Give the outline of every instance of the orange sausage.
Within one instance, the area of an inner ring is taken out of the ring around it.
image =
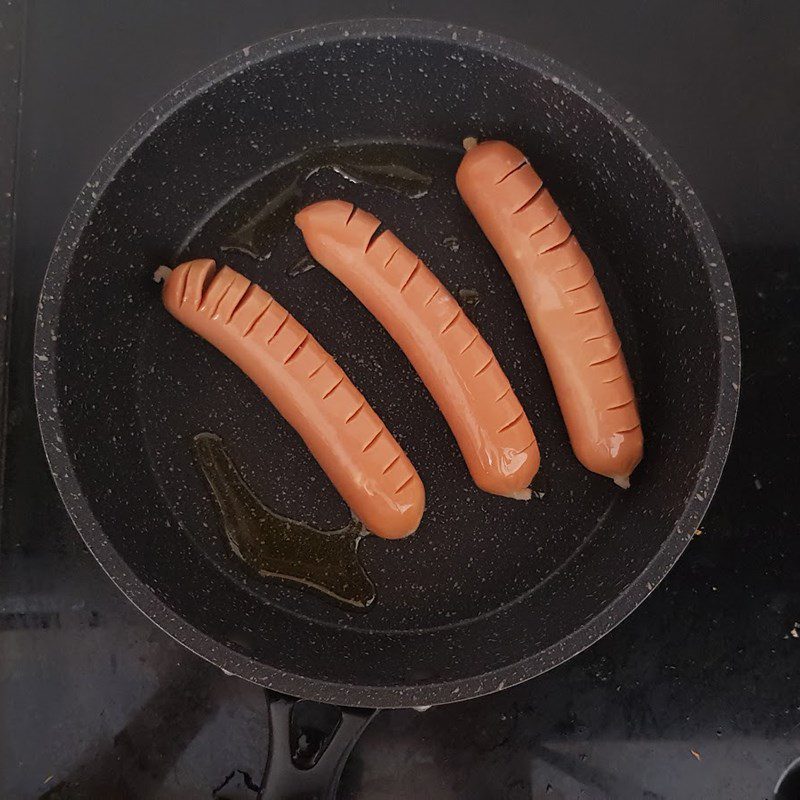
[[[508,270],[524,306],[549,371],[576,457],[587,469],[613,479],[619,485],[627,489],[630,475],[643,456],[643,436],[632,384],[612,318],[590,262],[542,181],[519,150],[503,141],[487,141],[469,148],[457,170],[456,181],[460,194]]]
[[[334,360],[298,322],[266,292],[227,266],[217,272],[214,260],[202,259],[181,264],[168,275],[162,291],[163,304],[174,317],[212,344],[242,369],[256,384],[301,437],[349,507],[371,532],[388,539],[405,537],[417,529],[424,510],[425,496],[422,482],[406,455],[376,414]]]
[[[539,448],[529,422],[492,350],[449,292],[429,270],[393,233],[386,231],[376,235],[381,222],[371,214],[343,201],[323,201],[304,208],[294,218],[313,257],[348,287],[386,329],[408,357],[444,415],[455,436],[476,485],[489,493],[521,499],[530,499],[528,486],[539,467]]]

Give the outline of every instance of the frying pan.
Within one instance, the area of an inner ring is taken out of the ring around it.
[[[233,54],[194,77],[147,112],[106,156],[76,202],[60,235],[42,290],[34,362],[39,419],[50,466],[66,507],[88,546],[119,589],[163,630],[220,668],[272,690],[271,763],[263,795],[277,798],[298,788],[315,796],[331,796],[346,753],[376,707],[419,707],[472,698],[532,678],[592,644],[629,614],[664,576],[693,536],[720,477],[734,425],[739,375],[739,342],[734,298],[720,249],[696,197],[668,155],[638,122],[600,89],[543,55],[485,33],[429,22],[375,19],[294,32]],[[257,577],[228,548],[209,490],[192,456],[191,439],[202,430],[218,434],[255,494],[276,511],[327,529],[347,522],[347,510],[298,438],[236,367],[165,314],[151,276],[155,265],[205,255],[230,264],[272,292],[337,358],[407,451],[426,484],[429,505],[420,531],[401,543],[368,538],[360,549],[378,600],[367,613],[357,613],[289,583]],[[455,192],[454,173],[466,135],[509,139],[531,157],[594,262],[621,335],[640,401],[647,453],[627,493],[583,469],[573,457],[539,352],[510,281]],[[274,198],[288,187],[288,205],[341,196],[373,211],[429,265],[455,295],[474,300],[468,311],[498,356],[533,423],[543,452],[539,498],[525,504],[487,495],[474,488],[444,420],[396,346],[360,305],[322,269],[295,269],[304,245]],[[412,168],[431,182],[423,193],[360,179],[340,168],[306,169],[321,151],[334,161],[339,147],[349,161],[376,146],[390,167]],[[346,707],[310,755],[298,743],[299,709],[287,695]],[[243,227],[270,221],[257,249],[235,246]]]

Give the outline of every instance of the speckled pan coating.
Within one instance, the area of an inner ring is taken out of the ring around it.
[[[382,20],[336,24],[293,33],[239,51],[193,78],[145,114],[103,160],[67,219],[49,266],[37,321],[34,369],[41,430],[56,483],[76,526],[101,565],[132,602],[179,642],[231,673],[289,694],[354,706],[418,706],[467,699],[534,677],[590,645],[633,610],[669,570],[696,530],[721,474],[734,424],[739,378],[739,342],[734,299],[722,254],[697,198],[664,150],[629,113],[597,88],[550,59],[492,35],[434,23]],[[438,412],[390,340],[323,269],[286,277],[303,252],[299,234],[290,231],[268,260],[233,259],[231,264],[272,291],[339,360],[406,449],[427,485],[429,512],[415,538],[399,543],[365,542],[366,565],[378,588],[377,608],[360,617],[295,588],[249,576],[225,547],[209,495],[191,458],[191,436],[203,429],[221,434],[257,494],[277,510],[333,526],[347,513],[297,440],[243,375],[164,314],[151,279],[153,265],[203,254],[223,260],[218,246],[230,229],[229,209],[258,207],[256,178],[312,147],[338,140],[398,140],[419,144],[420,162],[435,178],[430,192],[419,201],[326,178],[306,190],[308,202],[335,191],[372,210],[421,256],[453,293],[477,290],[482,301],[469,312],[499,358],[536,429],[548,491],[542,502],[516,503],[475,490]],[[545,371],[510,281],[454,191],[460,139],[469,134],[510,139],[532,158],[592,258],[614,314],[641,402],[647,452],[628,494],[582,469],[573,459]]]

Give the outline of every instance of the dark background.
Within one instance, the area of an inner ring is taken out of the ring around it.
[[[503,2],[270,2],[52,0],[11,5],[0,11],[3,81],[13,85],[14,52],[22,67],[19,144],[14,208],[16,241],[5,501],[0,568],[0,798],[201,798],[254,798],[246,782],[261,777],[266,739],[263,695],[258,688],[222,674],[172,642],[129,605],[86,552],[61,506],[46,469],[35,419],[30,366],[35,305],[47,258],[69,206],[105,151],[149,105],[201,67],[242,46],[285,30],[327,20],[365,16],[426,16],[505,34],[548,52],[602,85],[647,125],[681,165],[712,218],[729,264],[741,314],[744,366],[739,427],[721,487],[698,536],[665,582],[635,614],[591,650],[535,681],[490,697],[425,712],[382,713],[362,739],[346,771],[341,798],[377,800],[564,798],[768,798],[782,769],[800,754],[800,638],[790,633],[800,621],[798,468],[800,282],[798,216],[800,199],[800,3],[774,2]],[[13,149],[5,123],[0,143],[8,155]]]

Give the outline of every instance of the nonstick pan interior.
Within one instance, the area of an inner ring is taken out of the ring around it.
[[[294,694],[355,705],[418,705],[480,694],[536,674],[583,648],[623,617],[661,578],[693,533],[721,471],[733,420],[738,373],[735,309],[722,262],[704,217],[672,166],[630,117],[560,67],[492,37],[422,24],[381,22],[358,27],[336,26],[248,49],[189,83],[145,118],[111,154],[78,201],[48,272],[37,334],[37,388],[42,427],[55,477],[76,524],[97,557],[131,599],[178,639],[230,671]],[[360,552],[377,589],[377,604],[366,614],[350,611],[306,590],[255,576],[229,551],[208,489],[192,457],[191,437],[206,430],[220,435],[257,496],[278,512],[331,529],[347,521],[348,511],[297,436],[236,367],[165,314],[151,277],[155,265],[206,255],[235,267],[275,295],[333,354],[406,449],[426,484],[429,506],[417,535],[399,543],[369,538]],[[288,215],[267,231],[252,256],[231,247],[243,227],[288,186],[294,204],[336,195],[373,210],[460,297],[505,369],[533,423],[542,451],[541,498],[523,504],[476,490],[438,410],[398,348],[354,298],[322,269],[297,269],[306,250]],[[463,136],[507,138],[528,154],[566,214],[595,265],[622,338],[640,400],[647,453],[628,493],[587,472],[574,460],[539,351],[507,274],[456,195],[454,176]],[[329,161],[368,158],[409,167],[432,180],[426,193],[357,181],[329,167],[307,174],[321,150]]]

